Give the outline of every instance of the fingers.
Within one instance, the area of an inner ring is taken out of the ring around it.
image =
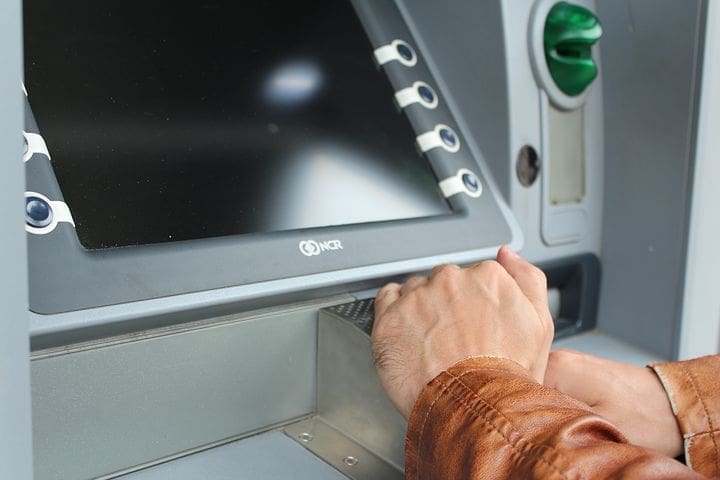
[[[385,313],[390,306],[402,296],[407,294],[419,287],[426,284],[428,280],[424,277],[418,276],[414,276],[409,279],[402,285],[395,283],[389,283],[379,290],[375,300],[375,318],[378,319]]]
[[[382,316],[391,304],[392,305],[400,296],[400,285],[396,283],[389,283],[382,288],[377,294],[374,305],[376,319]]]
[[[458,265],[452,264],[441,264],[434,267],[431,271],[428,277],[428,280],[432,280],[438,276],[446,273],[455,272],[462,270]]]
[[[404,296],[421,286],[427,284],[427,278],[419,276],[413,276],[404,283],[400,289],[400,296]]]
[[[513,278],[525,295],[533,304],[538,313],[544,314],[548,310],[547,299],[547,281],[543,272],[539,269],[519,256],[519,255],[507,246],[502,246],[498,252],[497,256],[497,260]]]

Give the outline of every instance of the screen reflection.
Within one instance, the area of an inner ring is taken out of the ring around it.
[[[310,227],[319,223],[323,225],[337,225],[372,222],[390,219],[419,217],[450,213],[448,208],[426,193],[434,187],[422,170],[418,171],[409,165],[399,169],[396,164],[379,161],[379,157],[372,152],[352,145],[326,144],[307,148],[282,163],[286,166],[277,176],[278,182],[273,185],[272,191],[284,193],[274,202],[273,217],[285,224],[294,224],[298,228]]]
[[[310,61],[292,60],[279,66],[271,73],[264,86],[265,97],[269,103],[279,106],[293,106],[310,101],[322,85],[324,78],[318,65]]]

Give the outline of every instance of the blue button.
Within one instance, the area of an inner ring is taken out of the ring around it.
[[[412,61],[415,56],[413,49],[408,45],[404,43],[399,43],[395,46],[397,51],[400,56],[407,61]]]
[[[462,176],[463,183],[469,192],[474,193],[478,191],[480,187],[480,184],[478,179],[474,174],[470,173],[464,173]]]
[[[417,89],[418,94],[422,100],[428,103],[432,104],[435,100],[435,96],[433,90],[428,87],[424,85],[420,85]]]
[[[439,132],[440,137],[443,142],[449,147],[454,148],[457,144],[457,138],[455,134],[451,129],[447,128],[442,128]]]
[[[30,196],[32,197],[26,197],[26,223],[31,226],[38,228],[42,228],[47,226],[52,222],[53,214],[51,206],[45,200],[38,197]]]

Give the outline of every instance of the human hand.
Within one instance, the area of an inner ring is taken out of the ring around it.
[[[551,352],[545,378],[545,384],[587,404],[594,411],[614,424],[628,439],[631,443],[658,451],[675,458],[683,452],[683,439],[667,395],[655,373],[648,368],[638,367],[608,360],[569,350],[558,350]]]
[[[554,329],[552,319],[548,309],[546,280],[543,273],[507,247],[499,249],[496,261],[486,261],[465,269],[452,265],[443,265],[435,268],[428,277],[412,277],[404,285],[390,284],[381,289],[375,301],[375,321],[372,335],[374,356],[380,379],[389,397],[404,417],[408,418],[416,401],[425,385],[443,371],[459,361],[472,356],[490,356],[510,359],[524,367],[538,382],[542,383]]]

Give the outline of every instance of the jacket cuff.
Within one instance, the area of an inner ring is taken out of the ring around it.
[[[460,438],[443,438],[447,435],[453,437],[452,428],[444,428],[456,424],[460,424],[468,419],[464,409],[458,409],[458,403],[466,407],[475,406],[477,400],[473,398],[472,392],[468,390],[458,381],[466,378],[476,385],[478,378],[483,378],[480,383],[490,382],[498,376],[505,377],[514,377],[523,382],[527,381],[537,384],[527,370],[514,361],[502,358],[481,356],[468,358],[460,361],[440,374],[427,384],[416,402],[409,418],[405,451],[405,479],[418,479],[423,470],[427,470],[428,464],[437,466],[450,464],[447,458],[433,458],[444,450],[454,457],[461,457],[462,445],[468,443]],[[451,473],[444,470],[442,477],[449,478],[459,475],[459,471]],[[510,431],[510,426],[505,419],[497,418],[498,424],[505,424],[506,429]],[[485,388],[494,388],[489,383]],[[466,463],[458,459],[457,463]],[[442,445],[448,448],[437,448]],[[443,428],[437,427],[444,424]]]
[[[709,356],[687,361],[651,364],[650,368],[657,374],[668,396],[674,414],[683,437],[686,461],[689,467],[708,477],[720,476],[720,356]]]

